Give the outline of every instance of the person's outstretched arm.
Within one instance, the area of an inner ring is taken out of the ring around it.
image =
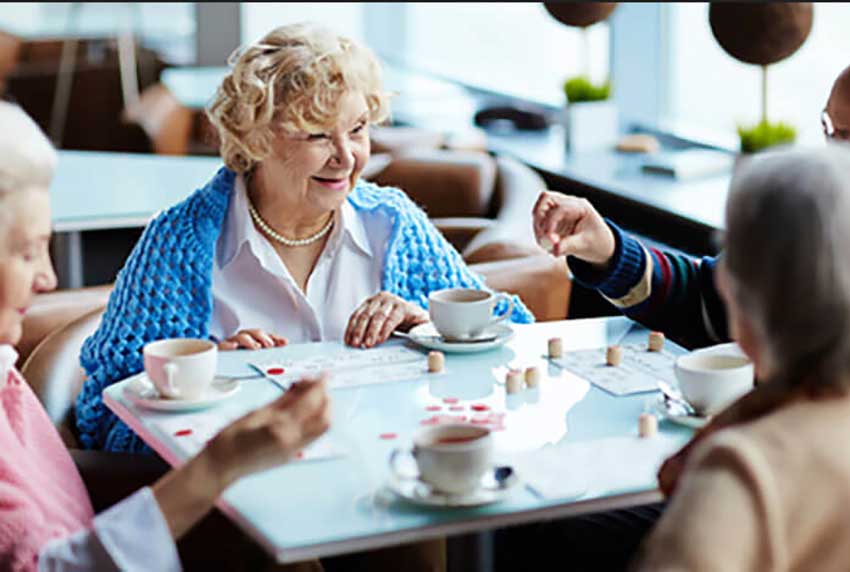
[[[196,456],[179,468],[168,473],[151,487],[146,487],[95,517],[91,527],[67,537],[48,542],[38,553],[38,569],[62,572],[101,570],[156,570],[169,571],[181,569],[174,542],[181,537],[208,513],[224,490],[241,477],[285,463],[300,450],[327,430],[329,423],[329,403],[324,380],[296,383],[280,398],[268,405],[244,416],[224,429]]]
[[[540,245],[556,256],[566,256],[574,278],[583,285],[596,290],[627,315],[649,327],[681,340],[688,345],[703,345],[728,340],[725,309],[718,294],[714,279],[716,259],[709,257],[699,259],[646,247],[600,215],[587,200],[547,191],[540,194],[533,211],[535,235]]]

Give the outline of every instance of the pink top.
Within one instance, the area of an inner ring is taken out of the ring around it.
[[[52,539],[62,537],[89,526],[93,518],[93,510],[85,487],[69,453],[40,403],[20,374],[13,366],[17,354],[8,346],[1,346],[0,351],[0,374],[6,378],[0,380],[0,560],[5,568],[16,570],[36,570],[40,548]]]

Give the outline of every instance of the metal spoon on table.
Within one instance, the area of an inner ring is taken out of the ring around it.
[[[694,407],[676,390],[667,383],[660,380],[656,383],[663,394],[665,402],[671,402],[684,410],[687,415],[692,416],[697,416],[697,413]]]

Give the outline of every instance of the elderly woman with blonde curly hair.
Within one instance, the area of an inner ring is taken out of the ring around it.
[[[148,226],[119,275],[99,330],[85,342],[80,360],[89,376],[78,399],[76,415],[82,442],[88,447],[122,451],[145,450],[144,444],[102,405],[101,394],[105,386],[142,370],[141,348],[149,341],[170,337],[210,337],[219,341],[222,349],[271,347],[291,342],[342,340],[355,347],[371,347],[386,340],[395,329],[405,329],[425,321],[428,292],[448,287],[486,288],[424,214],[401,190],[380,187],[359,179],[370,153],[369,126],[389,116],[388,97],[382,88],[380,66],[369,49],[318,26],[299,24],[280,27],[231,56],[231,66],[207,112],[217,130],[224,165],[206,186],[158,216]],[[512,320],[524,322],[534,319],[520,301],[515,300]]]

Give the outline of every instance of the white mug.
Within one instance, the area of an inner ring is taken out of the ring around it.
[[[412,451],[398,449],[394,450],[390,458],[391,469],[397,474],[401,474],[397,467],[398,460],[405,455],[410,455],[414,458],[419,471],[419,478],[433,486],[437,490],[448,493],[457,494],[467,493],[480,487],[482,477],[487,470],[492,467],[493,441],[489,428],[467,424],[445,424],[422,429],[416,434]]]
[[[145,372],[162,397],[173,399],[197,399],[210,387],[215,377],[217,362],[217,345],[209,340],[185,338],[174,338],[156,341],[146,344],[143,351]]]
[[[452,288],[431,292],[429,296],[429,314],[436,330],[445,338],[449,340],[462,340],[473,339],[481,335],[487,327],[508,319],[513,311],[513,301],[511,295],[504,293],[495,294],[484,290],[464,288]],[[508,302],[508,309],[501,317],[493,317],[493,311],[498,302],[503,299]]]
[[[675,363],[674,370],[682,395],[700,415],[712,415],[752,389],[754,382],[754,370],[752,362],[743,354],[727,343],[722,347],[701,349],[679,357]]]

